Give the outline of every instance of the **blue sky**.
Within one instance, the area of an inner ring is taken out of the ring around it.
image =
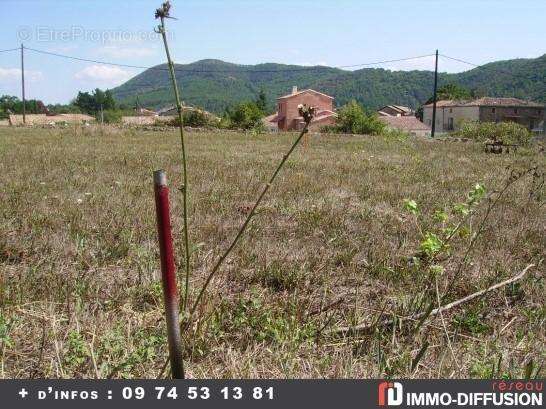
[[[441,53],[480,64],[501,59],[538,57],[546,52],[546,1],[542,0],[387,0],[377,1],[354,0],[274,0],[173,0],[172,14],[179,20],[169,20],[172,53],[177,63],[186,63],[205,58],[215,58],[242,64],[269,62],[339,66],[428,54],[439,48]],[[28,47],[85,58],[148,66],[164,62],[164,55],[160,39],[152,32],[156,22],[152,16],[162,0],[0,0],[0,50],[18,47],[22,41]],[[66,60],[26,51],[25,63],[27,97],[42,99],[48,103],[69,101],[78,91],[117,86],[142,70]],[[19,52],[0,53],[0,94],[20,95]],[[383,64],[383,68],[395,70],[433,69],[433,57],[404,62]],[[440,60],[440,70],[452,73],[470,68],[454,61]]]

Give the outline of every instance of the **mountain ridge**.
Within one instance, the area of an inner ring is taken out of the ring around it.
[[[293,86],[316,89],[334,96],[337,107],[354,99],[373,110],[388,104],[405,105],[416,108],[431,96],[433,85],[433,72],[425,70],[395,71],[379,68],[367,68],[351,71],[325,66],[306,66],[272,63],[261,63],[253,65],[236,64],[216,59],[203,59],[192,63],[175,65],[176,74],[185,103],[201,107],[215,113],[221,113],[228,107],[236,103],[256,98],[261,89],[265,91],[268,101],[268,109],[273,110],[276,98],[289,92]],[[528,59],[520,58],[493,62],[458,73],[438,73],[439,86],[452,83],[474,90],[479,94],[497,97],[516,97],[546,103],[546,53],[538,58]],[[137,95],[141,105],[156,108],[172,103],[173,98],[167,65],[161,64],[144,71],[111,91],[120,104],[131,106],[135,104]]]

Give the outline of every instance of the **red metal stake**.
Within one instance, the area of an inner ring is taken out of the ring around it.
[[[184,379],[183,355],[179,321],[179,300],[176,279],[173,245],[170,220],[169,201],[169,190],[167,186],[166,172],[162,170],[158,170],[153,172],[156,208],[158,235],[160,249],[161,267],[167,329],[169,352],[172,375],[173,379]]]

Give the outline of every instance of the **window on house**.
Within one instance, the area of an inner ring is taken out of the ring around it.
[[[450,108],[449,111],[449,113],[452,113],[452,108]]]
[[[530,124],[529,129],[532,130],[535,128],[535,121],[531,119],[530,122]]]
[[[451,117],[449,118],[448,119],[448,130],[453,130],[454,128],[454,122],[452,117]]]
[[[516,114],[518,114],[518,110],[516,107],[514,110],[515,115]]]
[[[494,114],[496,112],[496,108],[492,108],[491,112]]]

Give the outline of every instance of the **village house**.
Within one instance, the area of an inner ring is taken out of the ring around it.
[[[158,116],[158,113],[152,110],[147,109],[142,107],[137,107],[135,110],[135,115],[138,116],[151,116],[153,117]]]
[[[160,120],[158,113],[152,110],[141,107],[137,104],[134,110],[135,115],[127,116],[122,116],[121,121],[124,125],[133,125],[137,126],[152,125],[158,122],[168,122],[171,118],[161,118]]]
[[[272,129],[276,126],[278,130],[286,131],[295,130],[301,130],[304,125],[304,120],[299,114],[298,105],[304,104],[318,108],[316,114],[309,126],[309,130],[318,130],[322,126],[334,124],[337,114],[334,112],[333,103],[334,98],[327,95],[311,89],[298,91],[297,87],[293,87],[292,93],[281,97],[277,98],[277,111],[275,114],[265,118],[264,123],[266,127]]]
[[[408,133],[415,136],[430,136],[431,132],[430,127],[423,123],[415,117],[414,111],[408,107],[396,105],[386,105],[377,111],[380,120],[385,123],[388,129],[397,130]]]
[[[178,116],[178,111],[175,105],[171,104],[157,111],[155,111],[139,107],[135,109],[135,115],[122,117],[122,123],[129,125],[149,125],[165,123],[175,120]],[[209,112],[196,107],[182,104],[182,111],[184,112],[195,112],[194,111],[202,113],[211,121],[217,122],[221,119]]]
[[[178,111],[175,105],[170,105],[161,109],[154,113],[155,115],[163,117],[174,117],[178,116]],[[191,106],[190,105],[186,105],[182,101],[182,112],[191,112],[195,111],[203,113],[206,116],[217,121],[218,117],[213,114],[200,108]]]
[[[417,118],[414,116],[380,116],[379,119],[386,124],[387,128],[404,132],[416,136],[431,136],[431,128],[427,125],[423,123]]]
[[[403,106],[395,105],[388,105],[383,107],[378,110],[378,115],[381,116],[414,116],[414,112],[411,108]]]
[[[516,122],[531,130],[536,129],[544,119],[545,108],[543,104],[514,98],[500,98],[484,97],[472,101],[458,100],[445,100],[437,101],[436,124],[436,130],[439,132],[447,132],[459,129],[461,125],[464,121],[497,122]],[[432,119],[433,103],[423,106],[423,121],[427,126],[432,126]]]

